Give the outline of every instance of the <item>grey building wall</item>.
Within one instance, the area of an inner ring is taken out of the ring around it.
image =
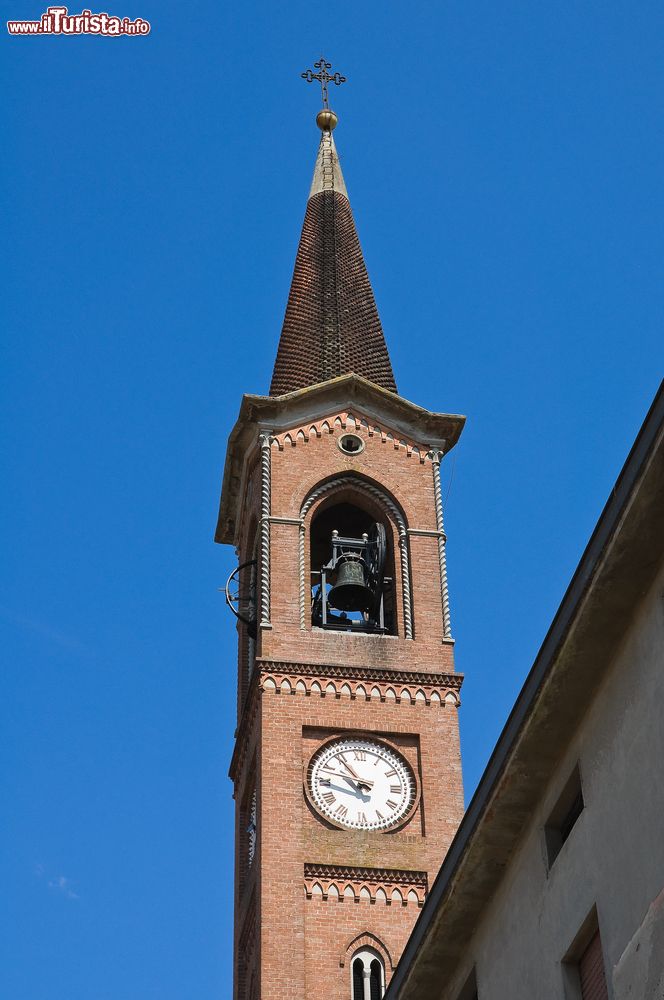
[[[614,1000],[664,1000],[664,573],[662,569],[640,606],[589,709],[546,788],[528,830],[516,846],[515,853],[499,887],[465,949],[465,957],[451,985],[442,992],[440,1000],[456,1000],[474,964],[476,969],[479,1000],[577,1000],[576,983],[561,964],[589,913],[596,906],[605,960],[609,996]],[[562,789],[577,762],[580,768],[585,808],[549,871],[543,829]]]

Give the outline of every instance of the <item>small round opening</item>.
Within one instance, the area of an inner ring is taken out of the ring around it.
[[[339,440],[339,448],[345,453],[351,455],[361,452],[364,448],[364,442],[360,437],[354,434],[344,434]]]

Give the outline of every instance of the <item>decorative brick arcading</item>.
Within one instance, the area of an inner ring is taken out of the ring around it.
[[[421,907],[425,900],[428,887],[427,873],[420,871],[398,870],[317,864],[304,864],[304,888],[307,899],[343,903],[364,903],[402,906],[413,905]]]
[[[353,372],[370,380],[386,389],[396,392],[396,385],[384,336],[348,199],[336,191],[326,190],[312,196],[308,202],[270,390],[270,396],[277,396]]]
[[[433,459],[434,453],[422,447],[410,438],[404,438],[395,429],[388,426],[375,424],[371,419],[356,411],[355,413],[344,410],[329,417],[273,437],[273,442],[281,451],[289,447],[295,447],[300,443],[306,443],[311,438],[320,438],[324,434],[351,432],[366,436],[370,439],[376,437],[384,444],[403,454],[409,458],[414,457],[422,464]]]
[[[375,700],[410,705],[451,706],[458,707],[460,703],[459,692],[463,678],[461,674],[440,674],[325,665],[318,665],[263,663],[260,667],[260,689],[269,694],[316,696],[331,698],[349,698],[353,700]]]

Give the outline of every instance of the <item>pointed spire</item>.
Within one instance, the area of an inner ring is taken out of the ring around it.
[[[270,390],[270,396],[280,395],[350,373],[358,374],[395,393],[396,385],[384,336],[356,230],[332,133],[338,117],[326,107],[316,116],[321,137],[281,335]]]

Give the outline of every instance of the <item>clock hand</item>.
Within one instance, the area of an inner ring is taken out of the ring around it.
[[[374,782],[371,780],[362,778],[356,775],[350,767],[348,768],[351,773],[353,779],[361,785],[369,788],[373,786]],[[351,780],[348,776],[339,774],[341,773],[335,771],[328,767],[322,766],[320,771],[348,781]]]
[[[345,775],[338,775],[352,785],[355,790],[361,792],[363,788],[368,787],[361,779],[355,779],[349,776]]]
[[[336,778],[345,780],[353,786],[354,790],[359,791],[361,790],[361,786],[359,784],[355,789],[355,782],[358,780],[353,778],[346,775],[343,775],[329,768],[322,767],[320,771],[334,776]]]
[[[343,756],[339,755],[337,758],[342,764],[356,780],[361,780],[353,768],[347,762]]]
[[[358,783],[361,788],[363,786],[369,789],[373,786],[373,781],[367,779],[361,778],[349,764],[342,758],[339,759],[343,765],[349,772]]]
[[[328,786],[325,786],[325,788],[338,793],[347,794],[352,794],[356,799],[360,793],[361,794],[360,790],[352,783],[352,779],[348,778],[350,785],[350,787],[346,786],[342,786],[332,783]]]

